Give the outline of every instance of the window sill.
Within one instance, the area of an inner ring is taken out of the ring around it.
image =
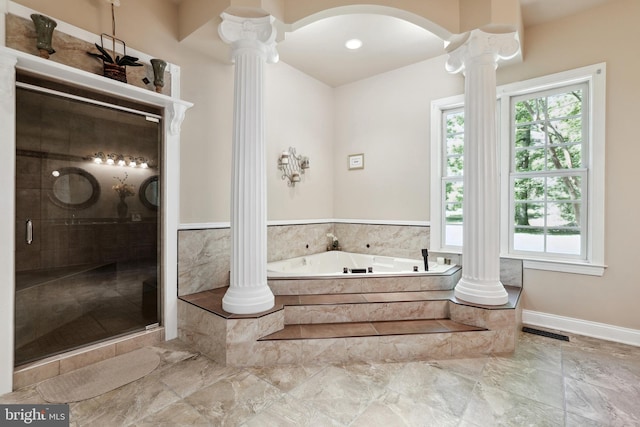
[[[523,269],[529,269],[551,271],[594,276],[602,276],[606,268],[606,265],[601,265],[573,262],[545,261],[523,259]]]

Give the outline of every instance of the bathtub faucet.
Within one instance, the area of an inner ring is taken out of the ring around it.
[[[424,261],[424,267],[425,271],[429,271],[428,262],[428,250],[426,249],[422,249],[422,254]]]

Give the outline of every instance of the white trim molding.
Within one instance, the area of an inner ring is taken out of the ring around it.
[[[230,228],[230,222],[212,222],[210,223],[183,223],[179,225],[178,229],[179,231],[188,230],[198,230],[215,229],[219,229]]]
[[[401,226],[411,226],[426,227],[430,226],[430,221],[421,221],[399,220],[379,220],[357,219],[334,219],[330,222],[348,224],[380,225]]]
[[[267,221],[267,226],[307,225],[310,224],[327,224],[331,223],[350,224],[382,225],[399,226],[406,226],[427,227],[431,226],[429,221],[390,220],[375,220],[353,219],[301,219],[299,220],[273,220]],[[230,222],[207,222],[203,223],[183,223],[179,225],[179,230],[192,230],[213,229],[230,228]]]
[[[598,265],[583,263],[560,262],[528,260],[524,258],[523,263],[523,268],[525,269],[542,270],[576,274],[596,276],[603,276],[606,266],[604,265]]]
[[[539,312],[528,310],[522,310],[522,320],[524,324],[534,326],[562,331],[581,335],[640,347],[640,330],[633,329],[607,324]]]

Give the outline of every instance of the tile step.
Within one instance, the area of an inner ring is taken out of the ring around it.
[[[319,339],[377,336],[406,335],[463,332],[485,331],[486,329],[468,325],[448,319],[413,319],[411,320],[385,321],[309,324],[287,325],[281,330],[261,338],[260,341]]]
[[[272,309],[265,312],[251,315],[242,315],[227,313],[222,307],[222,298],[229,287],[224,287],[187,295],[179,296],[180,299],[225,318],[255,318],[288,307],[323,306],[353,304],[396,303],[430,301],[447,301],[453,298],[453,290],[437,291],[415,291],[393,292],[313,294],[295,295],[275,295],[275,305]]]
[[[403,302],[450,300],[453,295],[453,290],[446,290],[442,291],[412,291],[390,292],[360,293],[313,294],[291,295],[276,295],[277,302],[287,306],[308,305],[330,305],[347,304],[370,303]]]
[[[397,298],[401,301],[389,299],[378,302],[370,302],[363,298],[356,298],[352,300],[338,299],[333,303],[330,298],[317,303],[305,303],[305,298],[300,297],[300,303],[284,305],[285,324],[304,324],[387,321],[422,319],[440,319],[449,317],[448,300]]]

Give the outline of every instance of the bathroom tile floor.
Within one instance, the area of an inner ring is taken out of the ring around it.
[[[98,397],[70,404],[71,426],[87,426],[339,426],[447,426],[470,427],[501,426],[640,426],[640,348],[578,336],[570,336],[570,342],[520,332],[517,350],[511,354],[460,359],[430,360],[402,363],[341,364],[317,366],[293,366],[250,368],[232,368],[218,365],[176,339],[152,348],[161,355],[161,365],[146,377]],[[44,403],[34,385],[0,396],[0,403]]]

